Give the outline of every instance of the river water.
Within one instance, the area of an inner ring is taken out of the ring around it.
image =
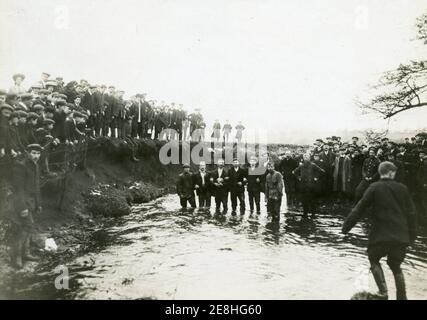
[[[377,291],[372,277],[368,272],[369,266],[366,254],[366,225],[359,223],[348,237],[340,233],[344,215],[336,214],[322,214],[310,219],[302,219],[300,212],[285,212],[279,224],[270,222],[263,207],[261,214],[216,215],[205,211],[180,211],[178,197],[170,195],[150,203],[134,207],[132,214],[118,220],[94,234],[96,245],[90,253],[79,257],[67,265],[69,276],[69,289],[55,289],[54,284],[59,271],[45,270],[21,283],[14,294],[15,298],[113,299],[349,299],[354,293],[364,290]],[[412,299],[427,299],[427,232],[423,229],[415,247],[410,249],[403,267],[406,276],[408,297]],[[391,298],[395,298],[393,276],[387,266],[383,263]]]

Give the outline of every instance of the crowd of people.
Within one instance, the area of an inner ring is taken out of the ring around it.
[[[396,180],[407,186],[420,216],[427,217],[427,134],[419,133],[414,137],[398,144],[385,137],[378,141],[373,141],[369,144],[361,144],[358,137],[353,137],[351,142],[342,142],[340,137],[331,136],[325,139],[317,139],[314,144],[308,148],[289,149],[279,152],[277,161],[272,160],[271,153],[262,164],[258,163],[259,158],[250,158],[249,165],[239,163],[238,159],[234,159],[232,167],[227,169],[222,159],[217,165],[217,169],[207,171],[205,162],[201,163],[198,172],[191,174],[188,164],[177,182],[177,191],[183,207],[189,203],[192,207],[196,207],[196,194],[199,199],[199,207],[210,207],[211,197],[215,198],[216,210],[220,211],[221,204],[226,213],[228,206],[228,195],[230,195],[232,212],[236,212],[238,202],[242,213],[245,213],[245,185],[247,190],[251,212],[260,212],[260,193],[264,192],[269,213],[275,219],[280,219],[280,209],[282,196],[286,196],[288,209],[298,209],[301,205],[304,217],[315,214],[320,208],[334,203],[347,204],[357,203],[371,184],[379,179],[378,169],[381,162],[389,161],[397,167]],[[254,169],[260,165],[264,166],[268,169],[262,174]]]
[[[26,78],[24,74],[13,74],[13,85],[7,90],[0,90],[0,202],[4,203],[5,190],[12,188],[16,214],[13,218],[15,227],[14,254],[14,264],[20,268],[24,259],[30,260],[34,258],[29,252],[29,236],[34,214],[40,211],[40,176],[56,176],[59,171],[66,171],[84,163],[82,158],[89,141],[101,137],[124,140],[134,149],[136,148],[135,139],[148,139],[194,141],[203,141],[206,126],[200,108],[191,113],[187,112],[181,104],[167,104],[163,101],[147,100],[145,93],[135,94],[128,99],[124,99],[125,92],[112,86],[90,84],[87,80],[73,81],[65,84],[62,77],[53,78],[50,74],[43,72],[39,81],[28,88],[24,85]],[[135,150],[133,150],[132,159],[138,161]],[[58,163],[49,160],[55,155],[55,160],[60,159]]]

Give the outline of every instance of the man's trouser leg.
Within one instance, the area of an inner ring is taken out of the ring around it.
[[[182,208],[186,208],[187,206],[187,198],[183,197],[180,197],[180,203]]]
[[[255,201],[256,209],[257,213],[260,213],[261,209],[260,208],[260,192],[254,192],[253,195],[253,197]]]
[[[204,194],[200,193],[198,196],[199,208],[201,208],[205,207],[206,199]]]
[[[221,195],[221,200],[223,207],[223,211],[226,212],[228,211],[228,192],[226,192]]]
[[[254,192],[248,192],[248,198],[250,210],[252,213],[254,210],[255,194]]]
[[[274,200],[273,205],[273,221],[280,221],[280,214],[281,202],[282,200],[280,196],[279,198]]]
[[[402,263],[406,254],[406,245],[396,245],[395,247],[391,248],[388,253],[387,259],[387,263],[393,273],[396,287],[396,300],[407,300],[405,281],[401,266]]]
[[[237,192],[233,191],[231,191],[230,194],[232,210],[233,212],[236,211],[237,205]]]
[[[239,204],[241,214],[242,212],[243,214],[246,209],[245,202],[245,200],[244,191],[241,191],[237,193],[237,197],[239,200]]]
[[[196,208],[196,202],[194,194],[193,196],[191,196],[188,200],[189,203],[192,208]]]

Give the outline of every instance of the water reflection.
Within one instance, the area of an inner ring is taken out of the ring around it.
[[[271,222],[263,208],[261,214],[251,213],[233,215],[229,213],[225,215],[206,210],[179,210],[176,196],[168,196],[152,203],[134,207],[131,215],[111,222],[107,228],[95,231],[89,241],[93,244],[87,254],[67,264],[70,270],[70,290],[57,290],[53,288],[53,279],[56,275],[50,267],[29,278],[17,280],[12,286],[15,290],[10,295],[16,298],[139,299],[144,298],[175,299],[349,299],[357,289],[355,283],[362,270],[367,270],[368,264],[366,257],[366,225],[358,225],[350,235],[344,236],[340,232],[343,219],[342,215],[324,213],[304,220],[299,212],[288,212],[282,218],[280,223]],[[415,248],[410,250],[404,268],[407,276],[409,298],[426,298],[427,238],[423,229]],[[393,276],[387,272],[386,276],[390,282]],[[370,278],[372,291],[375,286]]]

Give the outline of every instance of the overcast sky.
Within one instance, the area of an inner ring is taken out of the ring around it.
[[[209,124],[217,118],[223,123],[227,118],[233,123],[241,120],[248,128],[263,127],[279,134],[299,130],[324,131],[372,127],[384,127],[386,123],[373,117],[361,116],[353,102],[354,96],[363,96],[368,84],[376,82],[381,72],[395,68],[399,63],[425,56],[427,47],[416,41],[411,41],[415,36],[414,19],[427,10],[427,1],[423,0],[325,0],[293,1],[275,0],[112,0],[108,1],[92,0],[52,1],[0,0],[0,88],[10,88],[12,73],[19,72],[26,74],[25,86],[38,80],[42,71],[50,72],[54,76],[63,76],[66,82],[83,78],[97,84],[113,84],[130,94],[146,92],[149,98],[184,104],[190,111],[197,107],[201,108]],[[392,129],[424,127],[427,111],[422,109],[402,115],[390,123]]]

